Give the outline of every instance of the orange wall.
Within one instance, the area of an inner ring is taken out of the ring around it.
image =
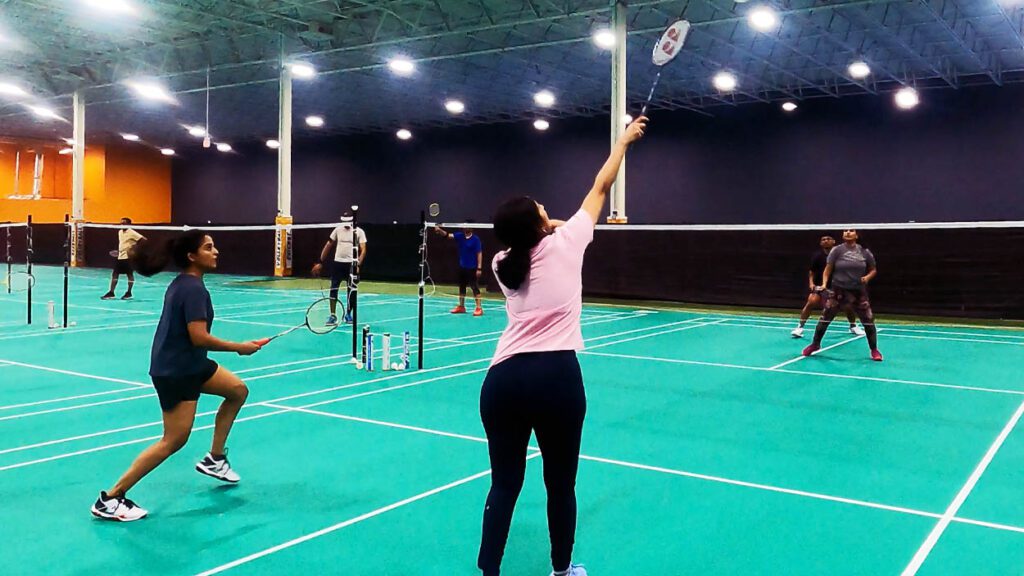
[[[141,146],[115,144],[106,146],[87,146],[85,158],[85,220],[93,222],[117,222],[123,217],[128,217],[137,222],[169,222],[171,215],[171,161],[155,150]],[[45,155],[42,200],[12,200],[7,197],[13,193],[14,177],[14,151],[18,145],[22,148],[20,194],[26,195],[32,192],[32,170],[34,155],[23,151],[33,146],[32,142],[15,144],[0,144],[0,221],[23,221],[30,213],[38,223],[63,222],[65,214],[71,213],[71,157],[58,155],[56,146]]]

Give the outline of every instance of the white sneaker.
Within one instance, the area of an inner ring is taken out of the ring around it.
[[[802,338],[804,334],[804,328],[800,326],[796,327],[791,333],[792,337],[797,338]]]
[[[201,461],[196,464],[196,470],[201,473],[225,482],[236,483],[240,481],[240,476],[232,470],[226,456],[219,460],[214,458],[210,453],[208,453]]]
[[[856,325],[851,325],[849,329],[850,333],[858,336],[862,336],[865,335],[865,331],[860,327]]]
[[[587,573],[583,566],[583,565],[570,564],[569,570],[566,576],[587,576]],[[555,572],[551,572],[551,576],[556,576]]]
[[[91,513],[98,518],[115,521],[125,522],[129,522],[141,519],[147,516],[148,512],[135,504],[135,503],[126,497],[112,498],[108,497],[104,492],[101,492],[99,497],[93,505],[91,509]]]

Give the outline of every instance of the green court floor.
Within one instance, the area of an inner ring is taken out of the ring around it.
[[[886,362],[871,363],[865,342],[835,324],[820,355],[803,359],[790,320],[771,316],[587,305],[582,319],[587,350],[580,355],[589,398],[578,487],[579,515],[576,555],[592,575],[999,575],[1024,573],[1024,438],[1016,426],[1024,410],[1024,333],[1005,329],[881,323],[880,344]],[[191,468],[208,448],[216,401],[203,399],[190,444],[136,487],[131,497],[152,513],[148,519],[124,525],[94,520],[87,511],[99,490],[110,485],[143,447],[160,436],[160,411],[147,377],[150,344],[169,274],[138,282],[135,301],[102,301],[107,271],[74,270],[69,314],[74,328],[47,329],[47,300],[60,302],[61,270],[37,268],[33,326],[25,326],[25,294],[0,295],[0,543],[2,574],[232,574],[474,575],[483,502],[488,488],[488,458],[478,411],[479,388],[505,319],[500,301],[487,301],[484,317],[452,316],[450,296],[427,299],[425,370],[360,372],[350,364],[351,334],[347,327],[323,337],[302,331],[282,338],[252,357],[213,355],[245,379],[252,392],[230,440],[232,464],[244,478],[238,486],[221,486]],[[237,278],[213,275],[208,281],[217,313],[214,333],[228,339],[256,339],[302,322],[304,309],[321,292],[283,283],[257,288]],[[533,450],[506,557],[504,574],[544,576],[549,570],[541,458]],[[417,303],[413,296],[366,293],[360,297],[360,322],[377,333],[415,331]]]

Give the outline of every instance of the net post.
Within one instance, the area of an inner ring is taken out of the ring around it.
[[[70,235],[69,239],[70,247],[70,267],[81,267],[85,266],[85,252],[84,248],[85,240],[84,236],[85,230],[81,219],[70,218],[70,222],[66,217],[65,223],[70,226]]]
[[[293,223],[293,218],[289,216],[278,215],[275,220],[275,264],[274,277],[284,277],[291,276],[293,272],[292,268],[293,264],[293,233],[291,227]]]
[[[69,214],[65,214],[65,233],[63,277],[63,327],[68,328],[68,304],[69,282],[69,270],[72,258],[72,244],[73,240],[72,227]]]
[[[32,274],[33,241],[32,226],[32,215],[27,215],[26,238],[26,269],[29,279],[27,291],[27,324],[32,325],[32,304],[33,282],[31,282]]]
[[[426,215],[425,211],[420,211],[420,231],[422,238],[420,250],[420,278],[418,286],[418,324],[417,363],[418,369],[422,371],[424,364],[424,339],[425,277],[427,232],[426,227]]]

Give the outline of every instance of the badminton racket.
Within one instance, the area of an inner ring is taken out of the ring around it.
[[[649,105],[660,80],[664,66],[676,58],[683,46],[690,30],[690,23],[686,20],[679,20],[667,28],[654,48],[652,55],[652,63],[657,67],[658,71],[640,115],[645,116]]]
[[[271,337],[257,340],[255,342],[258,346],[263,346],[280,337],[291,333],[302,328],[306,328],[311,332],[318,335],[328,334],[338,328],[338,324],[335,317],[335,321],[331,322],[330,319],[332,315],[330,311],[330,298],[323,298],[315,302],[309,306],[306,312],[305,319],[303,323],[281,332]]]

